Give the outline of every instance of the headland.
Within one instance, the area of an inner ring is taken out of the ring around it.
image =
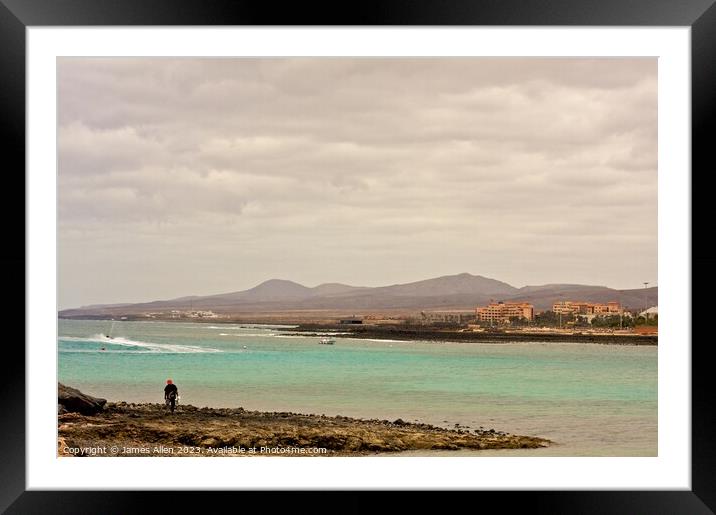
[[[551,442],[542,438],[509,434],[494,429],[457,427],[449,429],[397,419],[393,421],[283,412],[248,411],[241,408],[201,408],[189,405],[179,406],[173,414],[160,404],[115,402],[106,403],[102,398],[91,411],[66,411],[62,404],[58,418],[58,456],[187,456],[191,457],[266,456],[361,456],[408,451],[510,449],[547,447]],[[93,398],[71,389],[80,394],[91,402]]]

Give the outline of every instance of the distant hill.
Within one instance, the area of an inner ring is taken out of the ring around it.
[[[628,309],[643,309],[646,300],[650,306],[658,304],[658,286],[646,289],[617,290],[601,286],[596,286],[565,284],[555,284],[557,285],[529,286],[520,289],[518,294],[506,298],[503,300],[531,302],[537,310],[548,310],[555,302],[566,301],[582,301],[604,303],[612,301],[617,301]]]
[[[457,275],[440,277],[406,284],[401,284],[371,289],[376,293],[397,296],[416,296],[420,297],[440,295],[491,295],[495,296],[512,294],[519,291],[514,287],[504,282],[493,279],[463,273]]]
[[[409,283],[378,287],[359,287],[335,283],[327,283],[311,288],[288,280],[276,279],[268,280],[248,290],[205,296],[190,296],[174,299],[132,304],[95,305],[60,311],[60,317],[107,316],[133,315],[155,311],[180,310],[211,310],[218,313],[246,313],[262,311],[299,310],[322,310],[437,309],[472,309],[476,306],[495,300],[532,302],[537,310],[549,309],[555,301],[576,300],[596,302],[618,301],[627,307],[642,308],[647,295],[649,305],[657,305],[658,289],[615,290],[602,286],[555,284],[517,288],[499,280],[464,273]]]

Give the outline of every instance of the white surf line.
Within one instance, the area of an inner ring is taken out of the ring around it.
[[[146,348],[168,353],[209,353],[222,352],[221,350],[212,348],[191,345],[169,344],[139,341],[129,339],[121,337],[109,338],[102,335],[95,335],[88,338],[78,337],[59,337],[60,340],[99,343],[103,344],[136,347]]]

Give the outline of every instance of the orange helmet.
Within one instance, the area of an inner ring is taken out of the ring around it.
[[[167,384],[171,384],[173,383],[172,379],[167,379]]]

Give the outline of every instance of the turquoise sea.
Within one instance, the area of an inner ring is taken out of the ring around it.
[[[318,345],[319,337],[290,337],[291,326],[275,326],[172,322],[129,322],[58,320],[59,381],[110,401],[162,402],[165,380],[171,377],[178,386],[182,404],[216,407],[243,407],[250,410],[283,411],[424,422],[445,427],[467,426],[549,438],[556,443],[548,449],[482,452],[478,455],[590,456],[657,456],[657,347],[558,343],[518,343],[498,344],[371,340],[337,338],[334,345]]]

